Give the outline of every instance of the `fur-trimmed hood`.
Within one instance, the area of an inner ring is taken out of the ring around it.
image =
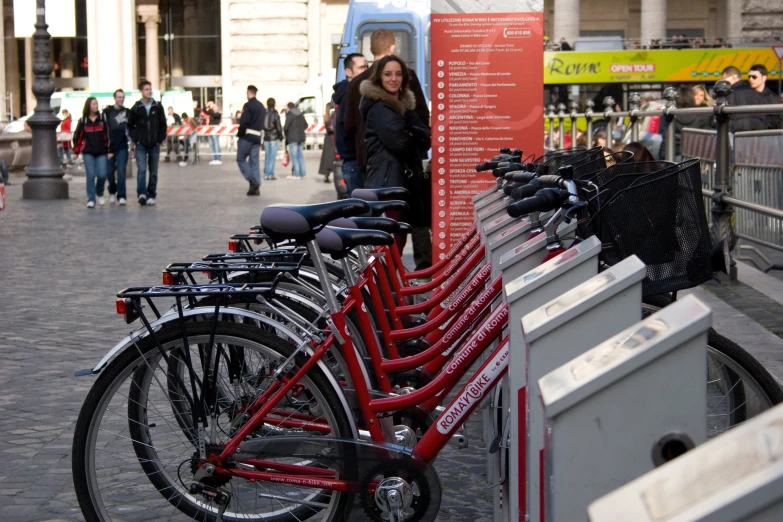
[[[414,110],[416,107],[416,101],[414,93],[409,89],[402,91],[399,98],[392,96],[382,88],[375,85],[369,80],[364,80],[360,85],[360,94],[364,97],[370,100],[380,101],[385,103],[392,107],[402,117],[407,110]]]

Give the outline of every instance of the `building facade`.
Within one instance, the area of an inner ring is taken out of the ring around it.
[[[112,91],[117,88],[134,89],[140,77],[149,79],[157,89],[185,88],[192,91],[196,104],[217,100],[227,117],[243,107],[246,85],[257,85],[261,100],[274,96],[279,106],[305,96],[313,96],[319,106],[329,101],[349,0],[62,0],[74,2],[76,17],[76,37],[52,39],[52,55],[55,62],[55,82],[57,89],[89,89],[93,91]],[[570,42],[585,36],[617,36],[642,43],[676,34],[737,41],[768,40],[783,36],[783,3],[779,0],[691,0],[685,3],[674,0],[544,0],[546,34],[555,42],[563,38]],[[2,47],[4,66],[0,72],[0,92],[6,92],[6,106],[0,118],[17,117],[35,106],[28,79],[32,77],[32,39],[14,37],[13,0],[3,0]],[[325,110],[322,106],[313,108],[319,115]]]

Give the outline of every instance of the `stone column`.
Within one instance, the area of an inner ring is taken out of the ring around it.
[[[667,6],[667,0],[642,0],[641,17],[641,35],[642,45],[649,45],[651,40],[664,40],[666,36]]]
[[[742,0],[726,0],[726,13],[725,17],[726,23],[726,29],[724,33],[728,39],[728,43],[736,43],[741,40],[743,28],[742,17]]]
[[[11,95],[11,111],[15,117],[21,116],[21,92],[19,68],[18,57],[18,42],[14,36],[13,6],[9,4],[3,11],[4,15],[4,34],[9,35],[5,42],[5,47],[4,60],[6,80],[6,91],[0,93],[4,97],[7,93]]]
[[[140,20],[145,26],[145,58],[146,62],[145,71],[145,79],[151,83],[154,89],[160,89],[160,83],[159,49],[158,42],[158,25],[161,22],[157,5],[142,5],[137,7],[137,11]]]
[[[182,37],[184,33],[184,24],[178,23],[173,25],[174,38],[172,44],[172,60],[171,73],[172,79],[175,77],[180,77],[184,75],[184,58],[183,53],[186,42]]]
[[[184,34],[190,36],[198,34],[198,28],[194,22],[197,18],[198,2],[195,0],[183,0],[183,19],[187,21],[184,25]],[[183,57],[183,75],[196,75],[198,70],[198,54],[194,45]],[[229,20],[221,18],[221,24],[228,27]],[[228,2],[226,0],[222,0],[221,5]],[[225,40],[223,40],[223,46],[226,46]],[[196,42],[193,40],[186,40],[189,42]],[[225,68],[225,60],[223,65]]]
[[[561,38],[565,38],[568,43],[573,47],[579,36],[580,22],[580,0],[554,0],[554,22],[553,33],[549,38],[558,45]]]
[[[321,33],[320,0],[308,0],[307,13],[308,39],[308,75],[310,80],[317,78],[320,74],[320,51],[321,43],[320,39]]]
[[[26,110],[28,113],[35,108],[37,102],[32,90],[33,82],[34,84],[33,67],[34,54],[33,47],[33,38],[24,38],[25,52],[25,96]]]
[[[7,106],[5,98],[7,90],[6,83],[6,76],[5,65],[3,62],[0,67],[0,122],[5,122],[8,120],[7,113]],[[5,46],[5,25],[4,23],[0,25],[0,52],[4,57],[6,53]]]

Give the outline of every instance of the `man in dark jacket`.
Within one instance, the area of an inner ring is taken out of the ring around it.
[[[307,123],[303,115],[295,106],[292,102],[287,103],[288,110],[284,127],[285,138],[289,153],[292,167],[292,174],[291,179],[304,179],[306,175],[305,161],[303,153],[306,136]]]
[[[363,81],[370,78],[374,65],[353,79],[349,86],[343,123],[345,131],[354,135],[356,147],[358,168],[363,178],[366,172],[367,154],[365,143],[365,123],[362,119],[359,107],[361,98],[360,87]],[[414,228],[412,239],[414,251],[414,257],[425,258],[427,252],[431,252],[431,204],[430,191],[423,190],[410,196],[418,198],[427,217],[422,223],[410,223]],[[394,54],[396,47],[394,33],[387,29],[378,29],[371,34],[370,43],[371,51],[375,62],[386,56]],[[415,98],[415,111],[422,123],[429,128],[430,122],[430,115],[421,85],[414,71],[411,68],[409,88]],[[422,269],[430,266],[431,261],[417,264],[417,269]],[[425,181],[431,184],[431,177],[425,173]]]
[[[276,180],[274,173],[275,164],[279,146],[279,142],[284,138],[283,130],[278,112],[276,110],[276,100],[270,97],[267,101],[267,110],[264,122],[264,151],[265,155],[264,172],[264,180]]]
[[[756,64],[751,67],[748,76],[748,83],[750,87],[761,95],[765,104],[780,104],[780,97],[768,88],[766,86],[768,71],[764,65]],[[783,125],[783,114],[768,114],[766,118],[767,129],[780,129]]]
[[[237,150],[237,162],[243,176],[249,184],[248,196],[260,196],[260,187],[261,183],[260,176],[259,158],[261,138],[266,112],[265,108],[256,98],[258,90],[254,85],[248,85],[247,90],[247,101],[243,108],[239,123]]]
[[[124,107],[125,93],[121,88],[114,92],[114,105],[104,109],[103,113],[109,127],[110,141],[110,150],[112,157],[108,159],[107,176],[109,185],[110,203],[115,203],[115,196],[120,206],[126,205],[126,171],[128,160],[128,134],[127,125],[129,117],[129,110]]]
[[[222,115],[219,111],[219,107],[215,102],[208,101],[206,110],[204,112],[207,118],[207,125],[214,126],[220,125]],[[222,165],[222,160],[220,143],[218,135],[209,135],[208,137],[213,156],[213,160],[208,163],[211,165]]]
[[[351,53],[344,60],[344,70],[347,78],[333,86],[334,92],[332,100],[336,108],[335,125],[335,148],[343,162],[342,173],[348,196],[355,188],[363,188],[364,184],[362,175],[358,168],[355,136],[346,131],[343,122],[347,104],[347,98],[350,82],[368,68],[367,61],[363,55],[358,53]]]
[[[723,70],[722,79],[728,81],[732,86],[732,91],[727,98],[727,103],[732,106],[751,105],[759,105],[764,104],[764,98],[750,87],[747,82],[741,79],[741,73],[737,67],[729,66]],[[765,114],[734,114],[729,117],[729,128],[730,132],[735,132],[755,130],[762,130],[766,128]]]
[[[157,172],[160,154],[160,145],[166,138],[166,116],[162,106],[152,98],[152,84],[148,81],[142,80],[138,86],[143,97],[130,108],[127,126],[131,140],[135,143],[135,158],[137,165],[137,189],[138,201],[140,205],[156,205]],[[147,166],[149,169],[149,184],[146,183]]]

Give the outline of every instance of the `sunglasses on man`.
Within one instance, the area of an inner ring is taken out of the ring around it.
[[[760,75],[750,75],[749,73],[748,77],[749,79],[753,79],[754,80],[760,78]]]

